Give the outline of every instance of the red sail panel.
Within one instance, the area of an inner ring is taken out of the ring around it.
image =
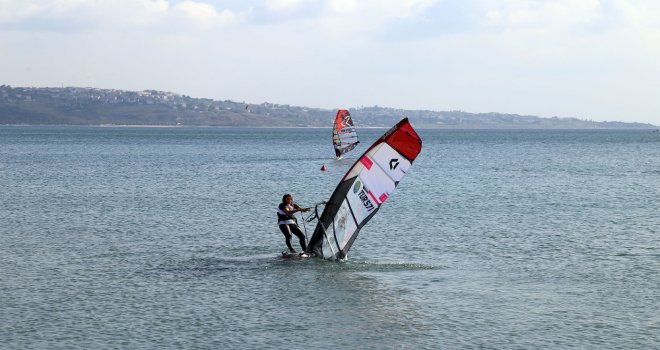
[[[412,127],[407,118],[402,119],[393,130],[392,128],[392,133],[385,136],[385,141],[410,161],[414,160],[421,151],[421,139]]]
[[[339,109],[336,115],[335,120],[335,128],[338,132],[340,131],[345,127],[349,126],[353,126],[353,123],[350,114],[347,110],[343,109]]]

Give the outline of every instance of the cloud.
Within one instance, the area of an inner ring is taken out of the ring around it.
[[[598,0],[582,0],[578,1],[570,0],[541,1],[523,0],[513,0],[502,2],[497,1],[483,4],[487,15],[488,25],[497,26],[503,29],[529,28],[543,28],[547,30],[565,30],[577,25],[588,23],[601,17],[601,2]]]
[[[424,10],[439,1],[435,0],[382,1],[373,0],[326,0],[315,15],[310,16],[311,20],[306,21],[308,26],[320,34],[336,39],[344,38],[353,42],[361,42],[380,37],[396,22],[404,20],[413,21],[424,15]]]
[[[211,29],[235,23],[241,16],[227,9],[217,10],[212,4],[205,2],[188,0],[176,3],[166,0],[117,0],[113,1],[95,0],[56,0],[52,1],[34,0],[17,1],[5,0],[0,4],[0,27],[10,27],[11,29],[28,31],[33,30],[42,31],[46,30],[55,31],[73,28],[80,30],[92,30],[102,28],[105,32],[118,31],[123,31],[153,26],[159,30],[161,25],[184,24],[189,28],[204,29]]]
[[[239,18],[239,16],[230,10],[226,10],[218,11],[213,5],[203,2],[185,1],[174,6],[173,5],[172,16],[186,20],[190,24],[202,29],[211,29],[235,23]]]
[[[357,12],[358,8],[357,0],[331,0],[327,2],[326,8],[330,12],[336,14],[360,14]]]
[[[138,27],[155,23],[163,19],[169,10],[169,4],[167,0],[118,0],[114,1],[92,0],[55,0],[51,1],[37,0],[29,0],[21,1],[5,0],[0,3],[0,28],[5,27],[13,30],[30,31],[70,31],[74,30],[81,31],[102,28],[118,29],[127,26]]]
[[[43,4],[35,3],[27,1],[23,2],[15,1],[4,1],[0,3],[0,24],[5,23],[18,22],[31,17],[43,11],[46,6]]]
[[[356,18],[361,18],[368,21],[373,19],[377,19],[383,23],[394,18],[402,18],[413,17],[422,13],[427,8],[440,1],[437,0],[418,0],[396,1],[359,0],[327,0],[325,9],[329,14],[347,15]]]
[[[645,51],[652,50],[657,53],[660,51],[660,2],[654,1],[646,2],[648,1],[632,0],[630,1],[620,0],[615,2],[617,9],[619,9],[623,19],[625,28],[623,30],[632,38],[645,43],[646,47]]]
[[[278,13],[286,13],[294,11],[300,8],[306,2],[303,0],[264,0],[264,6],[267,10]]]

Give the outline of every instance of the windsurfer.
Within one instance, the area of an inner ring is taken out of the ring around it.
[[[286,244],[291,253],[296,253],[291,244],[292,234],[298,237],[303,253],[307,249],[305,236],[298,226],[297,224],[297,220],[294,215],[297,212],[307,212],[312,208],[303,208],[294,203],[294,197],[290,194],[285,194],[282,199],[282,203],[279,204],[277,212],[279,230],[284,234],[286,240]]]

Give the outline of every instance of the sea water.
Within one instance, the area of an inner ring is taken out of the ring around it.
[[[360,233],[344,263],[314,259],[286,261],[277,257],[286,247],[276,224],[275,210],[285,192],[305,207],[328,199],[344,173],[385,129],[358,129],[361,145],[342,160],[333,160],[330,129],[302,129],[74,127],[4,127],[0,127],[0,347],[6,349],[453,349],[660,349],[660,134],[650,131],[576,130],[418,130],[424,149],[393,195]],[[302,228],[310,235],[314,226],[299,219]]]

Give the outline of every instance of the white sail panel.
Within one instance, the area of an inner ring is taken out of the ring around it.
[[[360,173],[358,177],[363,183],[372,199],[379,205],[385,201],[394,190],[396,186],[395,182],[384,172],[382,168],[375,163],[370,157],[364,155],[360,160],[364,167],[364,168]]]
[[[377,164],[382,168],[393,181],[399,182],[410,168],[412,164],[388,144],[385,143],[371,156]]]
[[[349,203],[356,221],[358,225],[361,225],[367,217],[377,209],[377,205],[370,197],[366,191],[363,185],[361,180],[357,179],[354,183],[351,189],[347,194],[346,198]]]
[[[323,256],[334,256],[340,251],[337,245],[333,235],[332,232],[333,232],[332,227],[330,227],[326,229],[330,231],[325,234],[323,236],[322,251]]]
[[[357,230],[357,226],[354,220],[347,202],[345,199],[342,204],[334,218],[333,226],[335,237],[339,245],[340,249],[343,249],[348,241]]]
[[[328,236],[324,236],[323,244],[321,247],[321,253],[325,256],[335,256],[339,250],[339,247],[337,247],[337,244],[334,238],[329,238]],[[328,234],[332,235],[331,231]]]

